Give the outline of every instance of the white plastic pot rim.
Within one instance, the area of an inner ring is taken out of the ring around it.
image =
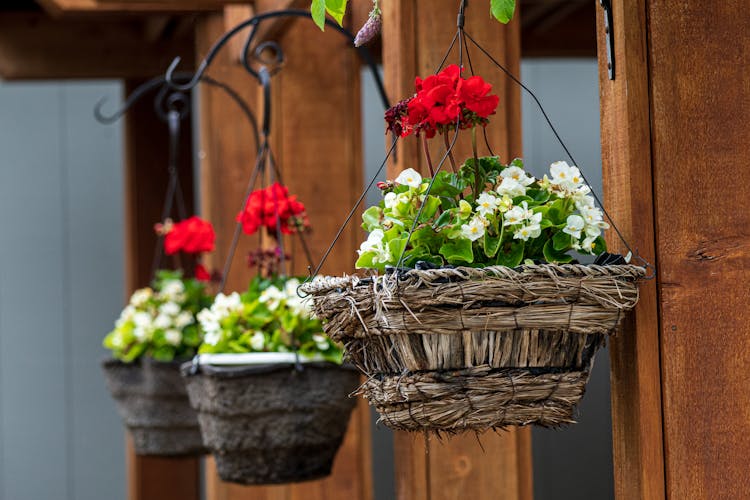
[[[293,363],[297,363],[297,356],[293,353],[285,353],[266,352],[262,353],[233,353],[211,354],[199,354],[193,362],[201,365],[228,366],[247,366],[271,364]],[[316,355],[312,357],[303,356],[299,354],[299,363],[321,362],[326,360],[320,355]]]

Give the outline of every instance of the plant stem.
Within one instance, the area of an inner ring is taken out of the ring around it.
[[[448,135],[448,130],[446,129],[443,134],[445,146],[448,153],[449,158],[451,166],[453,173],[456,173],[457,169],[455,159],[452,152]]]
[[[430,154],[426,135],[422,135],[423,143],[423,148],[428,167],[430,174],[431,178],[435,175],[432,163]]]
[[[475,188],[474,197],[475,201],[479,197],[480,193],[480,169],[477,148],[476,130],[476,126],[473,126],[471,135],[472,143],[472,149],[474,161],[474,172],[475,180],[474,184]]]

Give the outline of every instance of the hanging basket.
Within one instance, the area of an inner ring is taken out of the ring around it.
[[[139,361],[128,363],[113,359],[105,360],[102,365],[108,387],[117,404],[118,410],[126,426],[131,432],[136,454],[141,455],[176,456],[199,455],[205,453],[196,413],[191,407],[180,372],[180,362],[159,362],[147,357]]]
[[[380,413],[382,422],[397,430],[446,432],[479,431],[513,425],[537,424],[548,428],[575,422],[574,408],[583,396],[596,351],[604,344],[606,335],[613,334],[626,311],[634,307],[639,297],[636,280],[645,276],[645,268],[629,265],[544,265],[516,267],[458,268],[414,270],[371,277],[319,278],[301,288],[313,296],[316,315],[327,320],[325,328],[328,335],[344,344],[348,359],[370,378],[359,391]]]
[[[348,395],[359,385],[359,376],[355,369],[328,363],[313,362],[301,365],[299,370],[291,363],[278,363],[255,366],[219,366],[185,363],[182,369],[192,405],[198,412],[204,440],[214,455],[221,480],[250,485],[298,482],[321,478],[330,474],[333,460],[345,434],[351,412],[357,401]]]

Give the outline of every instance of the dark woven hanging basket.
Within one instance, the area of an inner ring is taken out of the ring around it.
[[[375,406],[385,424],[397,430],[447,432],[480,431],[514,425],[534,424],[551,427],[575,422],[575,409],[585,390],[595,353],[616,330],[626,311],[632,309],[638,301],[637,280],[644,277],[646,269],[632,265],[545,265],[502,267],[413,270],[373,277],[320,277],[301,288],[313,296],[315,313],[326,320],[324,328],[330,337],[344,344],[347,358],[369,377],[359,392]]]
[[[180,362],[159,362],[147,357],[132,363],[126,363],[113,359],[105,360],[102,365],[108,387],[117,404],[118,411],[132,436],[136,454],[141,455],[172,456],[193,456],[205,453],[196,412],[191,407],[180,372]]]
[[[359,386],[359,375],[353,367],[340,366],[329,363],[305,363],[298,371],[293,364],[278,364],[242,367],[223,367],[185,363],[183,370],[191,403],[198,412],[204,441],[214,455],[218,472],[222,480],[246,485],[275,484],[306,481],[321,478],[330,474],[334,458],[345,435],[351,412],[357,400],[348,396]]]

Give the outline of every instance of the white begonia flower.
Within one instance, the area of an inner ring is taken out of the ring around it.
[[[159,312],[164,315],[171,316],[176,316],[181,312],[181,307],[177,303],[169,301],[163,304],[159,308]]]
[[[463,224],[461,227],[461,235],[466,238],[472,241],[475,241],[485,235],[485,227],[486,223],[485,219],[480,216],[475,216],[470,220],[468,224]]]
[[[155,319],[153,323],[154,328],[161,329],[166,329],[172,326],[172,318],[168,316],[163,314],[159,314]]]
[[[235,292],[228,295],[219,292],[215,298],[211,310],[216,314],[219,319],[229,316],[229,315],[242,309],[243,305],[239,293]]]
[[[133,330],[133,334],[139,342],[143,342],[149,340],[151,337],[152,331],[146,328],[137,326]]]
[[[541,213],[534,213],[532,210],[528,209],[528,205],[526,201],[523,201],[520,206],[516,206],[504,213],[504,226],[520,224],[529,219],[533,223],[540,223],[542,217]]]
[[[391,209],[395,208],[398,202],[397,199],[397,194],[393,192],[388,192],[384,197],[384,207],[387,209]]]
[[[139,311],[134,314],[132,319],[135,326],[142,328],[151,328],[152,324],[152,316],[144,311]]]
[[[174,323],[177,328],[181,329],[185,327],[194,323],[194,319],[192,314],[188,311],[183,311],[175,318]]]
[[[310,317],[312,314],[312,302],[310,297],[300,297],[297,292],[299,285],[299,280],[295,279],[291,279],[286,282],[284,290],[286,297],[286,306],[297,315],[304,317]]]
[[[218,331],[210,331],[205,334],[204,338],[204,342],[209,345],[216,345],[221,339],[221,333]]]
[[[197,318],[202,328],[207,335],[210,333],[218,333],[221,328],[220,319],[212,309],[203,309],[198,313]]]
[[[271,285],[262,292],[259,297],[259,302],[264,303],[268,309],[272,311],[277,309],[280,305],[282,300],[286,299],[286,295],[280,289],[273,285]]]
[[[565,229],[563,227],[563,232],[570,235],[576,239],[580,239],[581,233],[585,226],[585,221],[581,216],[577,215],[571,215],[567,217]]]
[[[557,187],[562,190],[571,193],[575,191],[581,186],[583,179],[578,168],[577,167],[568,165],[566,161],[559,161],[551,164],[550,171],[552,178],[550,181],[552,185]]]
[[[577,207],[593,207],[595,202],[594,198],[591,195],[590,197],[591,189],[588,185],[580,185],[576,190],[572,192],[570,196],[573,200]]]
[[[501,182],[495,189],[498,194],[502,196],[507,195],[511,197],[522,196],[526,194],[526,187],[521,183],[510,177],[505,177]]]
[[[511,197],[507,195],[503,195],[499,203],[499,209],[501,213],[504,213],[513,208],[513,202]]]
[[[250,341],[251,348],[257,351],[262,351],[265,345],[265,337],[262,331],[256,331],[251,338]]]
[[[170,329],[165,332],[164,336],[166,341],[170,344],[175,346],[179,345],[182,340],[182,333],[178,330],[174,329]]]
[[[144,305],[153,295],[153,291],[149,288],[143,288],[135,291],[132,295],[130,301],[130,305],[136,307],[140,307]]]
[[[580,246],[580,250],[590,253],[594,251],[596,237],[587,236],[581,243]]]
[[[488,192],[483,192],[477,199],[477,206],[476,210],[480,215],[485,216],[492,214],[498,209],[500,203],[500,199]]]
[[[538,238],[541,234],[541,228],[539,223],[533,223],[526,225],[522,226],[514,232],[514,239],[520,239],[527,242],[530,238]]]
[[[161,295],[165,297],[168,301],[176,301],[178,302],[182,300],[182,294],[184,293],[185,289],[183,282],[180,280],[169,280],[163,284],[161,291]]]
[[[326,337],[320,334],[315,334],[311,337],[315,343],[317,348],[322,351],[326,350],[330,348],[330,344],[328,342]]]
[[[406,185],[412,187],[419,187],[422,181],[422,177],[415,169],[409,168],[400,173],[395,180],[395,182],[402,185]]]
[[[120,328],[124,326],[128,322],[132,321],[134,315],[136,311],[135,307],[132,305],[127,305],[122,311],[119,317],[115,323],[116,328]]]
[[[383,263],[391,261],[391,255],[387,246],[383,241],[385,235],[382,229],[375,229],[368,235],[368,239],[361,244],[358,253],[360,255],[366,252],[375,252],[376,255],[372,258],[373,263]]]
[[[535,180],[533,177],[528,175],[526,171],[519,167],[514,166],[510,166],[502,170],[500,174],[502,178],[509,178],[514,180],[525,187],[533,183]]]

